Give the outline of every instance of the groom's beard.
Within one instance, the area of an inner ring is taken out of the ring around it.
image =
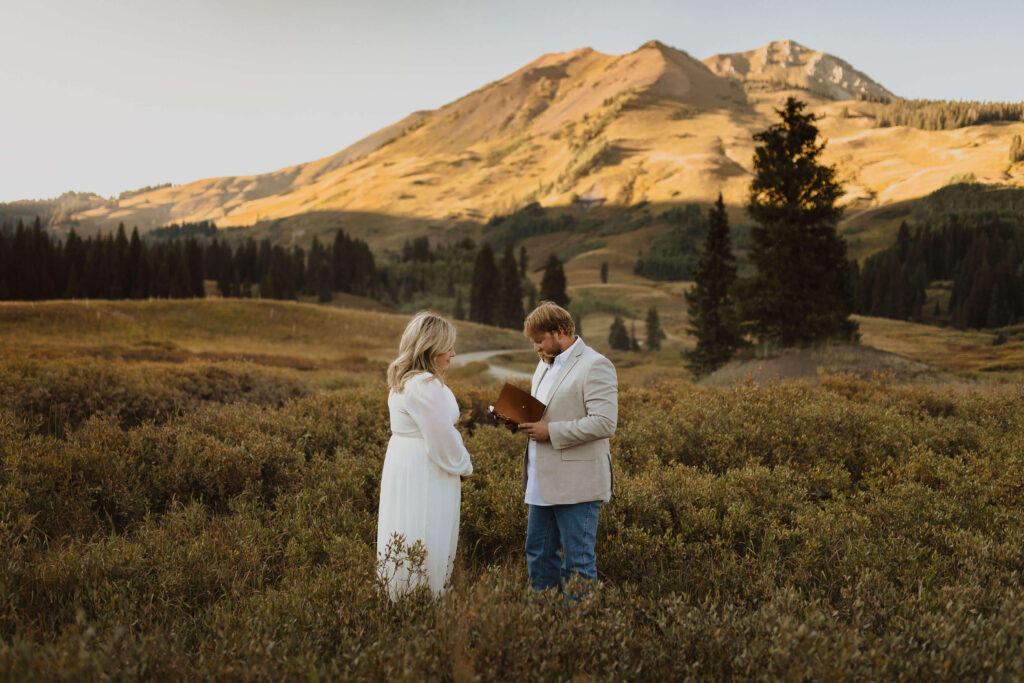
[[[555,355],[550,355],[540,350],[537,354],[541,361],[548,365],[552,365]]]

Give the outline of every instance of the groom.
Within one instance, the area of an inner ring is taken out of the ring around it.
[[[565,584],[576,574],[589,583],[597,580],[595,546],[600,505],[611,499],[612,483],[609,438],[614,434],[617,421],[617,378],[615,368],[607,358],[589,347],[577,336],[571,315],[556,303],[543,302],[526,317],[523,330],[541,359],[533,377],[531,394],[547,406],[540,421],[522,424],[519,429],[530,436],[523,463],[523,487],[529,512],[525,549],[532,587],[539,591]]]

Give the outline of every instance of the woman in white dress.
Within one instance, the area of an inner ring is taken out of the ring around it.
[[[381,478],[377,542],[378,572],[392,600],[421,585],[426,585],[436,594],[442,593],[453,568],[458,537],[461,496],[461,480],[473,474],[470,457],[454,424],[460,414],[454,395],[442,380],[455,353],[456,330],[448,320],[429,312],[419,312],[407,325],[401,339],[398,356],[388,369],[389,405],[392,435],[389,441]],[[421,566],[413,560],[423,549],[427,553]]]

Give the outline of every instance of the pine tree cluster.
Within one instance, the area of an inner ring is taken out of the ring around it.
[[[265,239],[258,243],[250,238],[233,247],[216,237],[208,241],[192,236],[183,239],[160,240],[142,239],[134,228],[129,239],[122,224],[115,233],[82,239],[72,230],[65,240],[53,240],[37,219],[32,227],[0,225],[0,299],[37,300],[60,298],[98,298],[102,299],[185,298],[205,296],[205,280],[215,280],[221,296],[293,299],[301,293],[316,295],[324,302],[337,290],[370,297],[378,291],[378,277],[370,247],[339,230],[331,248],[314,239],[309,255],[300,247],[286,249]],[[191,230],[186,224],[178,229]]]
[[[959,328],[991,328],[1014,324],[1024,318],[1024,229],[1009,224],[999,218],[966,220],[953,215],[936,225],[921,225],[911,229],[905,222],[901,225],[896,242],[892,247],[870,257],[865,261],[857,287],[858,311],[868,315],[906,320],[921,320],[926,297],[926,289],[931,282],[952,280],[952,292],[947,312],[953,325]]]
[[[634,273],[650,279],[661,281],[679,281],[692,279],[697,265],[699,246],[707,231],[708,223],[698,204],[690,204],[683,208],[676,207],[662,213],[657,217],[671,226],[651,242],[646,254],[639,256],[634,266]]]
[[[427,308],[446,310],[449,305],[454,316],[455,300],[464,296],[470,285],[473,259],[477,251],[476,243],[468,238],[446,245],[437,245],[431,249],[427,236],[405,242],[398,261],[383,265],[381,277],[387,293],[381,298],[393,304],[399,304],[402,310],[409,311]]]
[[[931,131],[955,129],[978,124],[1002,121],[1024,121],[1024,103],[961,101],[913,100],[898,98],[886,106],[884,110],[876,116],[876,127],[907,126]]]
[[[568,213],[555,215],[548,212],[537,202],[531,202],[520,209],[507,215],[494,215],[485,225],[482,232],[483,238],[499,250],[532,236],[574,229],[576,222],[572,215]]]
[[[500,263],[495,263],[494,253],[489,243],[485,242],[477,253],[474,263],[470,295],[469,319],[474,322],[513,329],[521,329],[524,319],[523,296],[524,267],[521,262],[517,262],[511,245],[506,246]],[[521,259],[525,259],[525,251],[521,251]]]

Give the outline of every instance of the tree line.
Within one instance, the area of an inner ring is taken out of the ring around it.
[[[930,131],[955,129],[978,124],[1002,121],[1024,121],[1024,102],[1013,103],[1001,102],[914,100],[898,98],[888,104],[876,117],[876,127],[908,126]]]
[[[72,229],[65,240],[54,240],[37,219],[32,226],[0,224],[0,299],[35,300],[62,298],[136,299],[205,297],[207,281],[213,281],[220,296],[295,299],[301,295],[316,296],[319,302],[330,301],[337,291],[375,298],[387,304],[411,303],[418,306],[427,301],[463,320],[519,329],[524,317],[524,301],[532,308],[539,293],[527,276],[528,257],[524,247],[516,254],[508,245],[497,260],[489,243],[477,245],[472,239],[431,247],[427,236],[407,241],[395,261],[378,266],[368,245],[339,229],[331,243],[322,243],[315,237],[309,250],[296,246],[289,248],[250,238],[234,243],[217,237],[216,227],[210,222],[165,226],[142,238],[137,228],[128,235],[123,224],[113,233],[81,238]],[[556,254],[551,254],[545,265],[539,296],[568,306],[564,268]]]
[[[905,221],[900,226],[895,244],[865,260],[857,288],[858,311],[868,315],[905,320],[921,320],[924,315],[946,316],[956,328],[992,328],[1015,324],[1024,317],[1024,230],[997,217],[987,220],[967,220],[952,215],[939,224],[919,225],[911,229]],[[925,311],[927,289],[934,281],[953,281],[947,308]]]
[[[315,238],[309,253],[297,246],[290,249],[250,238],[233,245],[219,239],[203,240],[193,234],[183,239],[157,240],[142,239],[136,227],[129,237],[123,224],[113,233],[83,238],[71,230],[65,240],[53,240],[37,218],[30,228],[19,221],[13,229],[9,224],[0,224],[0,300],[38,300],[60,298],[136,299],[205,297],[205,280],[213,280],[221,296],[293,299],[302,294],[318,295],[321,301],[330,300],[334,290],[367,296],[375,294],[381,286],[372,253],[367,244],[338,230],[331,245],[323,245]]]

